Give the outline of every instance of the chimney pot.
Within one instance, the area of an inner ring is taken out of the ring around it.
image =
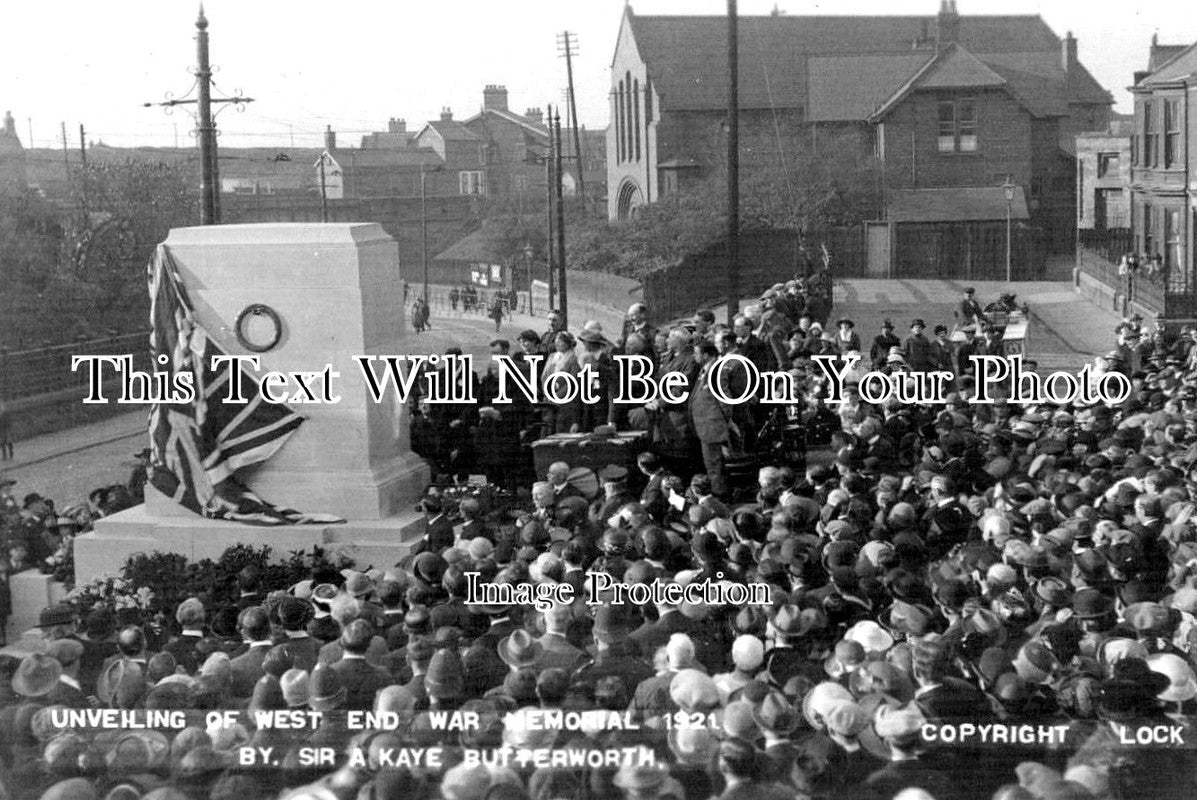
[[[1073,72],[1078,67],[1077,41],[1072,32],[1068,31],[1065,37],[1062,41],[1061,50],[1061,68],[1067,74]]]
[[[936,45],[942,45],[957,42],[959,38],[959,17],[954,0],[942,0],[940,9],[936,19]]]
[[[331,125],[326,125],[326,130],[324,134],[325,150],[336,150],[336,132],[331,129]]]
[[[490,84],[484,88],[483,106],[484,110],[491,110],[508,111],[508,93],[506,87],[502,85]]]
[[[529,107],[525,113],[525,118],[538,124],[543,124],[543,110],[539,107]]]

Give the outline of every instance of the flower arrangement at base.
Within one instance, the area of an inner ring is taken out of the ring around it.
[[[63,537],[53,554],[44,559],[41,569],[42,573],[51,576],[53,580],[63,583],[68,589],[75,584],[74,536],[68,535]]]

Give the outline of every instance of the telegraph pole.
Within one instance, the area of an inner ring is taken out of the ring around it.
[[[208,23],[201,3],[196,21],[197,62],[196,69],[195,99],[168,100],[160,103],[143,103],[145,107],[154,106],[171,107],[179,105],[197,105],[197,137],[200,150],[201,179],[200,192],[201,225],[219,224],[220,212],[218,156],[216,138],[216,128],[212,111],[212,104],[234,103],[238,105],[253,102],[253,98],[239,96],[213,99],[211,95],[212,75],[209,59]]]
[[[728,0],[728,64],[729,72],[728,95],[728,117],[727,168],[728,172],[727,201],[728,226],[727,235],[727,255],[728,325],[732,324],[739,308],[739,218],[738,89],[738,59],[737,0]]]
[[[80,122],[79,129],[79,136],[81,163],[80,180],[80,194],[81,212],[84,225],[86,227],[88,220],[87,187],[87,162],[84,125]]]
[[[565,219],[564,215],[561,130],[560,112],[558,108],[554,116],[553,126],[554,130],[555,171],[556,233],[558,249],[557,278],[557,286],[559,301],[558,306],[563,327],[568,325],[568,305],[566,281]]]
[[[62,146],[67,179],[69,182],[70,163],[65,121],[60,121],[61,130]]]
[[[584,184],[582,152],[580,142],[579,124],[577,115],[572,66],[573,49],[576,45],[576,35],[566,30],[558,38],[558,45],[563,51],[567,67],[568,89],[569,115],[573,121],[573,134],[579,196],[585,203],[586,197]]]
[[[208,23],[201,4],[195,25],[197,29],[197,63],[198,113],[199,117],[198,132],[201,156],[201,225],[211,225],[219,223],[216,195],[219,190],[217,182],[215,148],[215,129],[211,113],[211,72],[209,60]]]
[[[555,268],[556,260],[555,256],[554,211],[554,199],[555,177],[554,169],[555,153],[552,118],[553,110],[551,103],[547,108],[548,132],[548,152],[545,160],[546,168],[547,218],[546,258],[547,264],[548,307],[550,312],[554,309]]]

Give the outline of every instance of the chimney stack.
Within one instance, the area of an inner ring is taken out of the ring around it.
[[[325,150],[336,150],[336,133],[331,129],[331,125],[326,125],[326,130],[324,134],[324,144]]]
[[[440,116],[440,120],[444,122],[452,121],[453,117],[452,110],[448,107],[443,107]]]
[[[528,120],[537,124],[543,124],[543,110],[539,107],[532,107],[527,109],[524,116]]]
[[[1061,60],[1061,66],[1066,75],[1075,71],[1078,65],[1077,48],[1077,41],[1070,30],[1062,41]]]
[[[401,118],[390,118],[388,122],[388,133],[402,133],[406,132],[406,126],[405,119]]]
[[[485,86],[483,96],[484,102],[483,106],[484,110],[489,110],[508,111],[508,93],[505,86],[497,85],[491,85]]]
[[[955,0],[941,0],[941,6],[936,21],[936,43],[937,47],[957,42],[959,38],[959,17]]]

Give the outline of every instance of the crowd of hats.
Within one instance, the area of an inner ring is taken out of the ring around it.
[[[974,405],[956,394],[945,407],[859,406],[842,416],[841,449],[833,466],[762,468],[754,500],[730,506],[711,496],[709,480],[649,482],[674,487],[673,503],[632,496],[615,516],[593,515],[586,501],[549,480],[533,487],[535,504],[511,520],[470,512],[450,543],[378,569],[336,571],[323,566],[294,586],[269,586],[246,574],[237,604],[217,609],[191,597],[174,609],[175,638],[155,649],[140,628],[117,629],[100,608],[81,621],[62,605],[43,611],[44,648],[21,658],[0,657],[0,779],[14,798],[332,797],[460,799],[581,797],[770,798],[910,797],[1071,799],[1192,796],[1197,751],[1126,744],[1126,731],[1178,727],[1188,736],[1197,702],[1193,647],[1197,640],[1197,378],[1177,365],[1176,342],[1142,353],[1133,396],[1119,407]],[[468,572],[491,584],[580,586],[588,569],[627,583],[753,582],[767,584],[770,603],[741,607],[616,605],[606,596],[547,608],[467,603]],[[251,716],[227,728],[195,722],[181,731],[59,730],[50,721],[59,706],[149,710],[299,710],[325,713],[314,731],[255,729]],[[569,769],[458,764],[455,747],[630,747],[654,749],[657,765]],[[925,730],[965,724],[1062,728],[1062,739],[1012,747],[929,743]],[[565,732],[505,723],[545,710],[618,712],[619,725],[589,724]],[[393,767],[380,754],[389,746],[448,746],[447,769]],[[314,768],[300,760],[301,746],[368,751],[367,766]],[[351,732],[342,713],[354,709],[395,712],[405,723],[395,732]],[[241,746],[274,747],[279,762],[267,770],[239,766],[234,755]],[[432,711],[469,710],[480,723],[464,731],[434,728]],[[627,481],[623,468],[599,472],[610,485]]]

